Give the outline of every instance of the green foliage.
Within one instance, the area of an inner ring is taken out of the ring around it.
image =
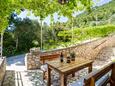
[[[115,62],[115,58],[114,60],[111,61],[114,62]]]
[[[25,9],[32,10],[33,12],[36,16],[40,16],[40,19],[43,20],[43,18],[47,17],[47,15],[52,14],[56,12],[60,12],[59,13],[64,15],[71,16],[71,14],[73,11],[74,10],[78,10],[80,9],[81,11],[80,7],[82,6],[83,9],[87,9],[89,10],[92,4],[92,0],[73,0],[68,2],[70,3],[67,3],[63,5],[62,6],[59,2],[58,4],[58,0],[0,0],[0,32],[5,29],[6,29],[6,28],[8,24],[7,18],[11,12],[12,13],[14,11],[18,12],[19,13],[22,11],[19,9]]]
[[[59,2],[58,4],[58,0],[0,0],[0,34],[2,31],[3,33],[6,28],[7,26],[8,28],[8,19],[10,14],[15,11],[16,13],[20,13],[22,9],[23,10],[24,9],[31,10],[36,16],[40,16],[40,20],[42,21],[43,19],[49,15],[51,15],[56,12],[60,12],[58,13],[65,16],[71,17],[72,12],[76,10],[79,10],[86,9],[90,10],[92,0],[73,0],[68,2],[70,3],[67,3],[63,5],[62,6]],[[23,33],[25,34],[22,36],[21,34],[20,36],[20,31],[24,31],[24,30],[21,29],[19,32],[17,28],[17,31],[13,34],[15,34],[15,38],[17,42],[16,43],[16,51],[17,49],[21,50],[19,49],[20,47],[22,51],[23,46],[22,48],[19,44],[18,41],[19,40],[21,39],[18,37],[24,38],[22,37],[27,35],[28,34]],[[34,44],[36,40],[34,40],[33,42]],[[18,26],[18,28],[20,28],[22,27]],[[38,39],[39,40],[40,35],[37,36],[39,36]],[[28,40],[28,41],[30,40],[26,39],[24,40]],[[27,47],[26,44],[25,47]],[[28,50],[28,49],[29,48],[25,49]],[[21,43],[20,40],[19,42]],[[53,37],[52,39],[54,39]],[[42,29],[42,26],[41,27]],[[41,44],[42,46],[42,43]]]
[[[20,13],[22,9],[27,9],[32,11],[36,16],[40,16],[41,21],[46,17],[49,15],[51,15],[56,12],[59,12],[60,15],[68,16],[67,17],[71,20],[66,23],[59,23],[59,22],[55,24],[50,27],[44,24],[42,30],[43,28],[43,49],[47,50],[48,49],[52,49],[61,47],[65,47],[69,46],[75,42],[77,41],[78,42],[80,41],[98,37],[104,37],[115,31],[115,27],[114,25],[104,25],[107,24],[109,19],[110,20],[111,20],[110,24],[115,24],[114,18],[115,10],[115,5],[114,7],[115,2],[114,0],[108,4],[104,5],[100,7],[93,8],[93,9],[92,13],[90,9],[92,5],[92,0],[68,0],[71,2],[62,5],[58,3],[58,0],[4,0],[0,0],[0,32],[4,30],[7,27],[8,23],[9,21],[9,23],[13,22],[15,25],[16,29],[13,33],[5,32],[4,37],[4,51],[3,49],[4,55],[14,55],[19,53],[28,52],[28,50],[32,47],[40,47],[40,42],[41,38],[40,37],[41,32],[40,30],[41,24],[38,23],[38,22],[30,20],[31,19],[25,19],[22,21],[19,20],[21,19],[16,20],[8,19],[10,18],[9,16],[12,12],[16,11],[14,12]],[[88,12],[81,14],[75,18],[72,19],[72,15],[73,11],[84,10],[82,9],[90,11],[90,13]],[[72,38],[72,30],[69,30],[73,27],[78,27],[73,30],[74,41],[70,38]],[[103,25],[105,26],[96,26],[97,25]],[[95,26],[97,27],[88,27],[90,26]],[[51,22],[55,21],[52,19],[51,19],[52,20]],[[94,15],[96,14],[97,16]],[[86,27],[88,28],[83,28]]]
[[[110,24],[114,24],[113,20],[115,19],[114,14],[115,16],[115,5],[114,7],[115,3],[115,0],[112,0],[112,1],[104,5],[97,7],[93,8],[91,12],[90,13],[86,12],[83,13],[79,15],[75,18],[74,18],[72,22],[73,22],[73,26],[75,27],[79,27],[77,28],[82,27],[86,27],[100,25],[105,25],[109,23]],[[70,20],[69,22],[71,22]]]
[[[115,25],[109,25],[99,26],[83,28],[77,28],[73,29],[74,38],[74,42],[73,44],[71,37],[72,39],[72,30],[59,30],[58,32],[58,30],[54,28],[55,29],[51,29],[46,25],[44,25],[43,28],[43,49],[45,50],[49,50],[63,47],[67,47],[82,41],[94,38],[103,37],[105,37],[109,35],[110,34],[115,32]],[[17,30],[12,33],[10,32],[5,32],[4,37],[4,55],[13,55],[21,53],[28,52],[30,48],[35,47],[40,47],[40,27],[38,22],[34,21],[32,21],[28,24],[27,22],[31,20],[25,19],[24,19],[23,23],[20,23],[20,25],[16,27],[18,30],[17,32]],[[18,48],[16,48],[16,41],[18,35]],[[26,22],[24,24],[24,21],[28,21]]]
[[[41,38],[40,37],[41,33],[40,28],[41,30],[40,25],[38,22],[39,21],[33,20],[28,19],[30,18],[24,18],[22,21],[22,19],[17,17],[17,19],[13,19],[12,17],[10,18],[9,19],[9,24],[13,24],[13,26],[10,26],[11,30],[6,30],[5,34],[4,35],[4,40],[3,44],[4,42],[3,46],[4,45],[3,49],[3,53],[5,56],[14,55],[26,52],[28,52],[30,48],[35,47],[40,47],[40,42]],[[43,36],[43,48],[45,49],[49,49],[51,46],[48,45],[57,44],[55,43],[59,40],[57,39],[56,38],[59,31],[57,31],[59,30],[54,28],[54,29],[49,28],[45,23],[43,26],[43,32],[42,30],[43,34],[42,32]],[[13,32],[12,30],[13,28]],[[7,32],[8,31],[10,32]]]
[[[15,46],[15,41],[13,39],[13,34],[11,33],[5,32],[4,35],[4,40],[3,44],[4,44],[3,50],[3,54],[6,55],[15,55],[16,51]]]
[[[21,53],[26,52],[31,48],[36,46],[37,47],[38,47],[40,43],[38,42],[40,41],[38,37],[38,35],[40,32],[39,33],[40,27],[38,21],[33,21],[27,18],[23,19],[23,21],[19,18],[13,21],[15,26],[15,29],[13,32],[5,32],[4,37],[4,43],[3,41],[4,45],[3,43],[4,47],[3,50],[3,54],[7,56],[10,55],[14,55],[18,53]],[[35,42],[32,42],[35,41],[39,43],[36,45]],[[14,28],[14,27],[10,27],[13,28]]]
[[[78,41],[87,40],[92,38],[103,37],[108,36],[110,34],[115,32],[115,25],[106,25],[102,26],[97,26],[93,27],[81,28],[76,28],[73,30],[74,34],[73,32],[74,36],[74,41]],[[70,40],[72,37],[72,30],[68,30],[66,31],[62,31],[57,35],[62,38],[63,41],[65,41],[65,39],[66,39]],[[69,40],[68,42],[70,42]]]
[[[74,51],[73,50],[70,54],[71,58],[75,58],[76,55]]]

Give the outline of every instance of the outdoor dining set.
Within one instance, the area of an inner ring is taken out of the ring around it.
[[[55,54],[40,56],[40,60],[43,64],[47,65],[47,69],[44,72],[44,76],[47,76],[47,86],[51,86],[51,80],[52,82],[51,73],[52,75],[51,71],[54,70],[59,73],[60,79],[60,86],[68,86],[67,81],[68,78],[66,78],[70,75],[72,75],[72,77],[75,77],[75,73],[85,68],[88,68],[88,73],[84,78],[80,84],[76,82],[70,85],[73,86],[106,86],[109,82],[110,86],[115,86],[115,64],[114,62],[110,62],[112,63],[106,65],[105,67],[101,69],[96,71],[92,71],[93,67],[93,63],[94,61],[90,59],[85,59],[80,57],[74,58],[76,59],[71,59],[71,57],[72,55],[65,57],[64,58],[63,53],[59,53],[61,54]],[[74,57],[74,54],[73,55]]]

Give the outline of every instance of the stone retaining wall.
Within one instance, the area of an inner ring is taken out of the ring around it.
[[[37,48],[28,54],[27,54],[26,58],[26,62],[25,62],[27,66],[27,69],[32,69],[39,68],[38,64],[40,55],[41,54],[44,55],[57,53],[64,52],[64,55],[67,56],[67,54],[71,51],[75,51],[76,55],[76,57],[82,58],[93,59],[93,60],[97,58],[96,57],[101,50],[106,47],[110,47],[115,46],[115,36],[113,35],[114,36],[110,36],[103,38],[102,38],[88,42],[83,43],[79,44],[76,45],[71,47],[60,49],[49,51],[43,52],[39,53],[41,52]],[[37,51],[38,51],[39,51],[38,53]]]
[[[6,62],[5,58],[1,59],[3,58],[0,58],[0,86],[2,85],[2,82],[4,78],[6,69]]]
[[[27,53],[25,57],[25,64],[28,70],[29,69],[35,69],[40,68],[40,63],[39,59],[40,55],[40,49],[36,48],[37,49],[32,48],[34,49],[30,49],[30,53]]]

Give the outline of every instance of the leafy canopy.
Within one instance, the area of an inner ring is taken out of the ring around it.
[[[71,0],[67,3],[63,5],[58,2],[58,0],[0,0],[0,32],[6,28],[8,24],[8,19],[6,18],[8,18],[10,13],[13,13],[11,12],[16,11],[18,13],[22,12],[20,11],[24,9],[32,10],[33,12],[36,16],[40,16],[40,18],[41,20],[46,17],[50,14],[50,15],[54,13],[55,12],[59,12],[59,14],[61,14],[65,16],[71,17],[71,13],[74,11],[86,9],[90,10],[91,5],[92,7],[92,2],[94,1],[90,0]]]

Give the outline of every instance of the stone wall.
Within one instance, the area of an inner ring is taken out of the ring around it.
[[[101,50],[106,47],[110,47],[115,46],[115,36],[113,35],[114,36],[110,36],[103,38],[102,38],[88,42],[83,43],[75,45],[75,46],[65,48],[61,49],[54,50],[50,51],[40,52],[41,51],[37,52],[39,49],[36,48],[36,49],[31,52],[31,49],[30,52],[31,53],[27,54],[26,59],[27,59],[25,63],[27,64],[27,69],[32,69],[39,68],[38,64],[39,62],[39,58],[41,54],[44,55],[57,53],[64,52],[65,58],[70,51],[75,51],[76,55],[76,57],[82,58],[93,59],[93,60],[97,58],[96,57]],[[34,52],[36,53],[33,53]]]
[[[30,53],[27,53],[25,57],[25,64],[28,70],[29,69],[35,69],[40,68],[40,63],[39,59],[40,55],[40,49],[36,48],[32,48],[34,49],[30,49]]]
[[[0,58],[0,86],[2,85],[2,81],[3,81],[6,69],[6,62],[5,58]]]

